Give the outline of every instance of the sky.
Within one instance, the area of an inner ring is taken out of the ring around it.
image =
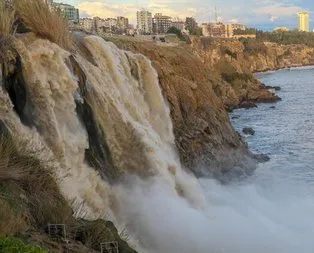
[[[153,13],[161,13],[183,19],[187,16],[192,16],[196,18],[199,23],[211,21],[215,20],[215,6],[216,6],[219,19],[224,22],[229,23],[241,23],[253,27],[265,30],[271,30],[275,27],[284,26],[291,28],[296,28],[298,20],[296,13],[301,10],[306,10],[310,12],[311,18],[311,29],[314,29],[314,0],[61,0],[65,3],[68,3],[77,6],[80,10],[80,15],[83,17],[94,16],[105,17],[127,16],[132,24],[136,24],[136,11],[142,8],[150,10]]]

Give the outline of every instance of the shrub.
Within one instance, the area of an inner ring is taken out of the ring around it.
[[[57,44],[65,49],[70,51],[74,49],[74,41],[69,31],[67,22],[55,11],[51,11],[48,5],[42,0],[14,0],[14,7],[18,15],[21,19],[24,25],[30,30],[38,36],[42,38],[50,40],[52,42]]]
[[[267,48],[264,42],[254,39],[243,39],[241,40],[244,46],[244,54],[249,55],[266,54],[267,54]]]
[[[257,39],[261,41],[267,41],[276,43],[289,45],[292,44],[303,44],[312,47],[314,47],[314,33],[308,32],[290,31],[274,32],[270,32],[258,31],[257,34]]]
[[[176,34],[178,38],[182,41],[186,41],[186,38],[178,28],[174,27],[170,27],[168,31],[166,32],[172,34]]]
[[[16,238],[10,237],[0,237],[0,252],[9,253],[20,253],[18,252],[25,253],[44,253],[48,252],[44,250],[40,247],[35,245],[29,245],[25,244],[22,240]]]
[[[221,52],[222,54],[226,54],[230,56],[231,58],[236,59],[237,59],[237,53],[235,52],[233,52],[228,48],[224,46],[221,47]]]
[[[248,73],[243,73],[236,72],[232,73],[222,73],[222,78],[229,83],[233,83],[237,80],[239,80],[245,82],[251,81],[253,80],[253,76],[252,75]]]

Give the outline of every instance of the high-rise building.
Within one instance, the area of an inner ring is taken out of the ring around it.
[[[62,17],[66,19],[69,23],[70,24],[79,24],[79,10],[77,9],[73,6],[68,4],[58,3],[53,3],[53,7],[55,11],[59,12]]]
[[[117,18],[117,27],[119,31],[120,32],[121,32],[125,33],[126,31],[129,27],[129,19],[125,17],[119,16]]]
[[[298,13],[299,20],[298,23],[298,27],[299,31],[308,32],[310,31],[310,27],[309,23],[310,25],[309,18],[309,12],[305,11],[302,11]]]
[[[160,13],[156,13],[154,16],[153,21],[153,32],[159,34],[167,33],[169,29],[172,25],[172,18],[168,16],[165,16]]]
[[[142,10],[137,12],[137,28],[139,33],[142,34],[151,34],[152,32],[153,25],[152,20],[152,13],[148,11],[144,10]]]

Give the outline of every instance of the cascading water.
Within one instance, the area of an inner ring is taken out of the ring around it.
[[[94,36],[81,37],[82,46],[89,51],[89,58],[78,53],[69,61],[70,54],[44,39],[31,42],[16,41],[15,46],[21,58],[26,101],[22,109],[17,112],[12,108],[14,102],[4,90],[0,88],[0,117],[8,129],[23,142],[28,141],[31,152],[37,154],[53,168],[63,194],[70,200],[81,204],[90,218],[103,217],[111,219],[136,239],[141,252],[162,253],[202,253],[209,252],[244,253],[281,252],[290,253],[301,252],[310,253],[314,246],[308,235],[313,230],[287,222],[291,217],[274,202],[264,198],[254,183],[223,186],[213,180],[198,180],[182,169],[176,152],[169,111],[158,84],[158,77],[149,60],[141,55],[120,50],[114,45]],[[94,166],[103,156],[97,156],[97,146],[104,154],[108,148],[111,165],[105,168]],[[93,162],[88,161],[88,150],[94,158]],[[283,212],[282,217],[278,218],[278,209]],[[79,115],[87,111],[90,115]],[[308,210],[312,210],[310,204]]]

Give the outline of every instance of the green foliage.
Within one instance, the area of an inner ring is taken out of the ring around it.
[[[257,34],[257,40],[261,41],[265,41],[288,45],[291,44],[303,44],[312,47],[314,47],[314,33],[308,32],[291,31],[273,32],[268,32],[258,31]]]
[[[0,252],[9,253],[47,253],[47,251],[43,250],[40,246],[34,245],[29,245],[25,244],[22,240],[16,238],[10,237],[0,237]]]
[[[221,46],[221,52],[222,54],[226,54],[230,56],[234,59],[237,59],[237,53],[233,52],[228,48],[223,46],[222,48]]]
[[[186,41],[186,38],[185,37],[179,29],[175,27],[170,27],[168,31],[167,32],[167,33],[172,34],[176,34],[178,38],[182,41]]]
[[[260,41],[255,39],[251,39],[245,38],[247,39],[240,39],[244,46],[244,54],[247,55],[268,54],[267,53],[267,48],[263,41]]]
[[[222,73],[221,75],[223,79],[229,83],[233,83],[238,80],[245,82],[253,81],[253,76],[249,73],[243,73],[236,72],[232,73]]]
[[[253,35],[257,33],[257,30],[253,28],[250,28],[245,30],[237,29],[232,32],[236,35]]]

